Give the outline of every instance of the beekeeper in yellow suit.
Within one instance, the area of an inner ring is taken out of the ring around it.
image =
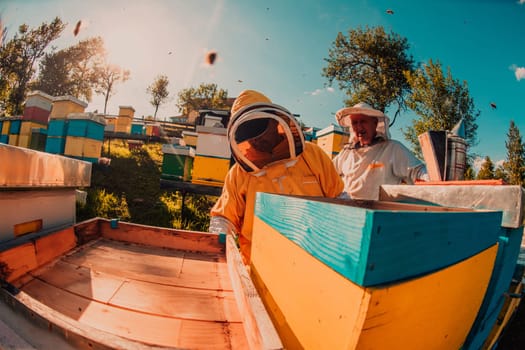
[[[234,102],[231,111],[231,117],[228,126],[228,136],[233,156],[236,162],[229,171],[226,177],[221,195],[210,213],[210,232],[221,232],[231,234],[237,237],[245,264],[249,264],[251,247],[253,220],[256,192],[313,196],[336,197],[343,192],[343,182],[336,172],[331,160],[325,152],[315,144],[305,141],[300,125],[288,110],[271,102],[265,95],[253,90],[246,90],[241,92]]]

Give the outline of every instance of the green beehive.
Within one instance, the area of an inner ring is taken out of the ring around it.
[[[195,152],[193,148],[188,146],[183,146],[167,144],[162,145],[163,158],[161,178],[169,180],[184,181],[191,181],[191,176],[193,165],[193,161],[195,156]]]

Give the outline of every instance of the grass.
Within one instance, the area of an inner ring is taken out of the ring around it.
[[[126,140],[112,140],[104,142],[103,156],[112,159],[109,166],[94,164],[92,168],[91,187],[83,189],[87,192],[86,204],[82,206],[77,205],[77,222],[94,217],[117,218],[123,221],[156,226],[201,231],[207,231],[209,224],[209,212],[218,197],[201,195],[186,195],[184,213],[181,213],[182,201],[181,192],[160,188],[160,180],[163,156],[160,143],[146,143],[140,150],[129,151]]]

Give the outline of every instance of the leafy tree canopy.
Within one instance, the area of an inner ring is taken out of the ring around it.
[[[341,90],[346,92],[348,99],[344,102],[348,107],[359,102],[366,102],[375,108],[384,112],[393,103],[397,104],[396,117],[405,107],[404,99],[410,88],[404,73],[412,71],[414,65],[413,58],[407,54],[409,45],[406,39],[394,33],[387,34],[382,26],[372,28],[367,27],[350,30],[347,37],[339,32],[329,51],[329,56],[325,59],[327,66],[323,68],[322,75],[327,78],[330,85],[337,81]]]
[[[6,40],[2,33],[4,39],[0,48],[0,110],[9,115],[20,115],[23,111],[23,103],[26,97],[29,84],[35,73],[35,67],[36,63],[44,54],[46,49],[52,41],[58,38],[64,29],[66,25],[57,17],[49,23],[42,23],[38,28],[31,29],[25,24],[20,25],[18,31],[10,40]]]
[[[418,135],[431,130],[438,131],[444,130],[451,131],[462,119],[464,127],[466,143],[471,147],[477,144],[476,136],[478,126],[475,121],[481,112],[475,109],[473,100],[470,96],[467,83],[458,81],[452,77],[450,69],[444,74],[440,63],[430,60],[413,72],[406,72],[407,79],[411,87],[411,92],[407,99],[406,104],[417,116],[410,126],[402,130],[405,137],[411,144],[414,152],[421,157],[421,149],[419,144]]]
[[[221,89],[218,88],[217,84],[207,84],[203,83],[196,88],[193,87],[181,90],[178,94],[177,106],[183,115],[188,115],[192,111],[198,111],[201,109],[216,109],[227,108],[227,90]]]

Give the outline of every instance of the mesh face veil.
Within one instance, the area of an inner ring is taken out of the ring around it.
[[[273,163],[297,158],[302,152],[304,148],[304,137],[299,124],[290,112],[283,107],[270,103],[254,103],[240,109],[232,116],[228,128],[228,136],[233,157],[246,171],[256,173]]]

